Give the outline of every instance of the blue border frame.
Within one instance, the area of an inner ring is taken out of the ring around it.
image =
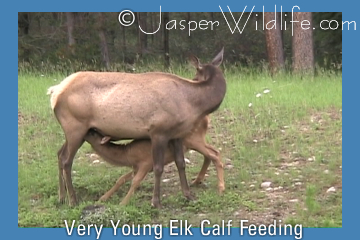
[[[2,205],[2,211],[0,222],[2,236],[15,238],[20,237],[39,239],[62,239],[67,236],[65,229],[42,229],[38,228],[26,229],[16,227],[17,192],[15,188],[18,175],[13,173],[17,170],[17,155],[16,118],[17,114],[15,105],[17,88],[16,76],[18,59],[16,55],[17,49],[17,12],[39,12],[43,11],[50,12],[54,11],[59,12],[73,11],[86,12],[119,12],[125,9],[130,9],[134,11],[151,12],[158,12],[160,4],[163,12],[220,12],[219,4],[226,13],[228,5],[233,12],[241,12],[247,4],[248,9],[255,5],[255,11],[261,11],[263,4],[266,8],[265,11],[273,11],[275,4],[283,7],[283,11],[291,11],[292,6],[299,5],[301,11],[324,12],[343,12],[343,20],[354,21],[360,24],[359,4],[351,1],[310,1],[306,0],[292,1],[233,1],[216,1],[212,0],[202,1],[196,1],[182,0],[178,2],[171,2],[162,0],[146,1],[133,0],[128,2],[124,1],[96,1],[92,0],[84,1],[73,1],[65,0],[52,2],[48,1],[29,1],[21,0],[3,4],[3,11],[1,15],[2,46],[5,53],[1,58],[1,66],[4,71],[2,81],[5,86],[6,92],[0,95],[0,101],[4,107],[0,125],[5,126],[6,141],[3,153],[2,170],[6,169],[1,175],[2,183],[13,183],[9,185],[3,184]],[[343,227],[336,229],[322,229],[306,228],[303,232],[303,238],[310,239],[337,239],[356,235],[358,217],[359,213],[358,200],[354,195],[358,189],[356,179],[351,178],[356,175],[360,165],[355,150],[359,147],[357,141],[359,134],[357,123],[356,111],[358,108],[356,104],[356,93],[360,90],[357,76],[358,58],[360,54],[358,30],[343,30],[343,76],[345,80],[343,87],[343,106],[344,121],[343,134],[343,156],[344,160],[343,174],[343,204]],[[104,229],[100,238],[105,239],[112,237],[124,237],[120,235],[113,236],[112,229]],[[234,228],[229,236],[219,236],[233,238],[250,236],[239,236],[239,228]],[[200,229],[196,228],[192,230],[195,237],[203,237],[200,233]],[[169,237],[169,229],[163,229],[163,238]],[[293,235],[274,237],[290,238],[295,239]],[[92,236],[84,236],[82,237],[96,239],[94,231]],[[141,236],[140,239],[154,238],[154,236]],[[78,236],[73,233],[72,237],[77,238]],[[186,238],[186,236],[177,236],[181,238]],[[255,238],[264,238],[257,235]]]

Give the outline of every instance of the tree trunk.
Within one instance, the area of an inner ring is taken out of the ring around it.
[[[140,55],[141,55],[146,52],[147,48],[147,34],[143,33],[140,29],[141,28],[144,32],[148,32],[147,29],[147,13],[145,12],[143,13],[137,12],[138,22],[140,26],[138,29],[138,43],[139,49],[138,51]]]
[[[104,23],[103,15],[100,11],[98,14],[97,12],[98,20],[98,32],[100,40],[100,46],[102,58],[102,60],[107,70],[108,69],[110,68],[110,60],[108,51],[108,47],[106,37]]]
[[[127,50],[126,45],[126,30],[125,32],[126,27],[124,26],[122,26],[122,39],[123,37],[122,42],[122,48],[123,56],[123,60],[124,62],[127,54],[126,53],[126,48]]]
[[[282,37],[280,26],[280,13],[269,12],[265,12],[264,15],[265,25],[266,23],[265,33],[266,45],[269,64],[271,73],[274,74],[284,69],[285,65],[284,56]]]
[[[143,14],[143,18],[141,22],[143,29],[145,32],[149,32],[147,30],[147,14],[145,11]],[[147,50],[148,46],[148,44],[147,40],[148,34],[143,33],[142,44],[144,50]]]
[[[150,18],[151,24],[150,22],[151,28],[151,32],[153,33],[154,31],[154,18],[153,20],[154,16],[154,13],[151,12],[149,13],[151,17]],[[151,34],[151,43],[153,46],[154,42],[154,36],[155,34]]]
[[[74,56],[75,52],[75,46],[76,42],[74,36],[73,37],[74,25],[74,13],[72,12],[66,12],[67,23],[68,41],[68,46],[70,50],[70,51]]]
[[[292,45],[292,64],[293,72],[299,74],[314,74],[314,54],[313,37],[312,16],[312,12],[294,12],[294,21],[300,21],[298,22],[294,22],[293,28]],[[300,25],[303,21],[303,26]]]
[[[20,13],[19,11],[18,16],[18,24],[20,32],[23,35],[28,35],[29,33],[29,29],[30,23],[29,18],[29,14],[25,12]]]
[[[198,51],[197,46],[195,46],[193,45],[193,41],[194,37],[190,36],[189,35],[189,31],[186,27],[185,30],[180,31],[183,32],[183,38],[187,44],[188,48],[187,50],[194,54],[198,54],[197,49]],[[191,17],[195,18],[194,14],[193,17],[190,12],[186,12],[185,14],[185,18],[186,24],[185,22],[186,26],[191,20]],[[185,52],[183,52],[183,58],[189,57],[187,56],[189,55]],[[197,51],[194,51],[195,50]]]
[[[21,36],[24,40],[20,42],[19,40],[19,49],[20,47],[23,51],[23,60],[29,62],[30,55],[30,51],[28,47],[24,46],[25,44],[22,43],[26,42],[29,36],[29,26],[30,28],[29,13],[24,12],[26,13],[18,13],[18,20],[19,34],[18,32],[19,37]]]
[[[163,29],[160,29],[158,33],[157,33],[155,37],[155,41],[157,45],[158,48],[162,49],[163,47],[163,31],[164,33]],[[158,23],[159,25],[158,19],[162,18],[161,19],[161,27],[164,28],[165,28],[164,24],[163,22],[164,18],[163,14],[157,13],[155,13],[156,15],[155,19],[156,19],[155,23],[155,27]],[[159,16],[157,15],[159,14]]]
[[[142,51],[141,50],[142,47],[141,46],[141,33],[142,33],[140,29],[140,27],[138,27],[137,36],[137,46],[138,44],[137,50],[138,54],[142,55],[141,54]],[[137,21],[138,19],[138,24],[141,25],[140,14],[138,11],[136,14]]]
[[[216,21],[214,16],[214,12],[210,12],[211,21],[214,22]],[[216,33],[216,26],[215,24],[213,30],[215,36],[215,38],[217,34]]]
[[[169,46],[169,30],[166,29],[166,25],[169,21],[169,12],[164,12],[163,14],[164,32],[164,52],[165,68],[169,68],[170,66]]]

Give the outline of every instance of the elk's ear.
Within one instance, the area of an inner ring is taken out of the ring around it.
[[[222,49],[216,56],[212,61],[211,64],[218,67],[222,63],[223,59],[224,47]]]
[[[190,55],[189,59],[191,64],[197,69],[201,68],[201,64],[198,58],[194,55]]]

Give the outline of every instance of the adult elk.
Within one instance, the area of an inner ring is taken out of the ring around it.
[[[164,166],[164,152],[169,143],[173,145],[176,165],[178,169],[181,186],[184,196],[188,199],[193,199],[186,178],[182,138],[191,132],[195,125],[207,115],[217,110],[225,97],[226,89],[226,82],[222,72],[219,67],[223,59],[223,48],[209,64],[201,64],[197,57],[193,56],[191,61],[197,70],[195,81],[182,78],[172,74],[157,72],[136,74],[132,73],[104,72],[77,72],[67,77],[59,84],[48,89],[48,94],[51,94],[51,107],[65,134],[65,142],[58,152],[59,184],[59,202],[65,202],[66,189],[68,192],[70,205],[74,205],[78,202],[72,183],[71,172],[74,156],[83,143],[85,134],[92,128],[99,129],[103,135],[110,136],[113,140],[128,139],[151,139],[155,181],[152,202],[153,207],[160,208],[160,181]]]

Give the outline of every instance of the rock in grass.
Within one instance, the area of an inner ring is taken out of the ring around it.
[[[98,159],[99,157],[97,154],[93,153],[91,155],[90,153],[90,158],[94,160],[94,159]]]
[[[314,156],[307,159],[309,160],[307,161],[311,162],[315,160],[315,157]]]
[[[332,193],[336,191],[335,187],[331,187],[325,192],[330,193]]]
[[[262,184],[261,182],[261,187],[264,188],[269,188],[270,187],[272,183],[270,182],[263,182]]]
[[[93,222],[98,220],[102,218],[102,216],[105,212],[106,211],[106,207],[103,205],[89,205],[85,207],[82,210],[80,218],[80,222],[84,224],[84,223]]]
[[[230,164],[226,164],[225,167],[227,169],[232,169],[234,166]]]
[[[99,205],[95,204],[97,205],[89,205],[84,207],[81,212],[80,218],[77,222],[78,224],[82,224],[86,225],[90,224],[100,226],[101,224],[106,225],[110,224],[109,223],[109,219],[113,219],[120,220],[120,222],[126,222],[130,221],[130,220],[127,214],[122,214],[118,215],[119,210],[115,208],[113,209],[107,206],[103,205]]]

